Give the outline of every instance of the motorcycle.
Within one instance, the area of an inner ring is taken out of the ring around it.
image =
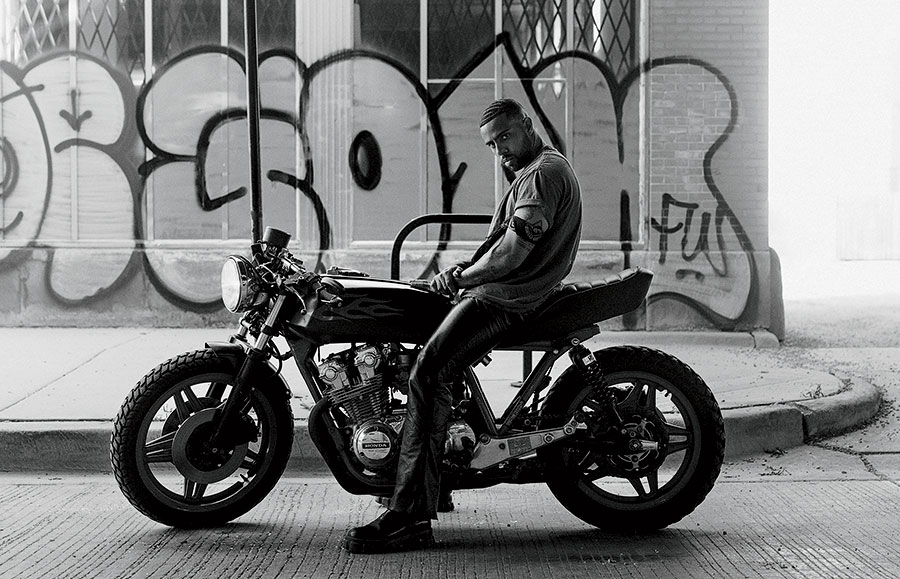
[[[251,245],[251,257],[229,256],[222,269],[222,297],[227,310],[241,315],[239,330],[226,342],[214,342],[161,363],[133,388],[115,419],[110,452],[114,475],[124,495],[139,512],[162,524],[175,527],[219,526],[248,512],[272,490],[287,466],[294,437],[291,391],[281,373],[282,363],[292,357],[315,403],[308,416],[308,434],[334,478],[348,493],[384,497],[392,495],[410,370],[420,348],[453,305],[450,298],[429,291],[427,282],[378,279],[358,271],[333,267],[324,273],[311,272],[287,248],[291,235],[268,227],[261,241]],[[645,299],[653,273],[638,266],[597,282],[564,285],[535,315],[528,328],[499,344],[497,348],[542,354],[503,413],[496,418],[473,368],[466,369],[453,385],[454,399],[442,464],[442,485],[446,490],[483,488],[501,484],[545,483],[562,506],[583,521],[608,531],[649,531],[669,526],[692,512],[712,489],[723,461],[725,442],[723,417],[709,387],[688,365],[661,351],[633,345],[590,351],[583,343],[600,332],[599,323],[639,308]],[[554,364],[566,355],[572,363],[553,381],[550,377]],[[283,337],[291,351],[281,354],[274,338]]]

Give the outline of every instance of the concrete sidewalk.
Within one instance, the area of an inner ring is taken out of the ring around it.
[[[124,398],[141,377],[166,359],[188,350],[201,349],[206,341],[227,341],[231,329],[103,328],[0,328],[0,471],[109,471],[108,446],[111,424]],[[590,348],[635,344],[659,348],[687,362],[706,380],[722,407],[726,425],[728,457],[732,458],[750,453],[799,445],[809,438],[850,428],[874,416],[882,399],[876,388],[858,379],[793,366],[770,354],[779,344],[770,333],[605,332],[591,340]],[[517,391],[510,383],[521,378],[523,357],[518,352],[495,352],[492,364],[476,370],[497,416]],[[297,433],[290,468],[323,468],[322,462],[308,437],[305,420],[312,402],[292,360],[284,365],[284,374],[292,388]],[[568,363],[560,359],[553,373],[555,378]]]

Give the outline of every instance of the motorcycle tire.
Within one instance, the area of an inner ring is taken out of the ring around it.
[[[246,428],[245,442],[221,449],[212,448],[208,443],[214,429],[216,409],[230,392],[241,363],[240,356],[221,356],[211,350],[198,350],[180,355],[165,362],[146,375],[134,388],[124,402],[115,420],[110,447],[110,458],[115,477],[124,495],[137,510],[153,520],[172,527],[193,528],[221,525],[248,512],[272,490],[287,465],[293,441],[293,417],[288,393],[275,375],[256,377],[250,400],[242,410],[242,428]]]
[[[717,403],[706,383],[688,366],[673,356],[644,347],[622,346],[595,351],[594,355],[602,370],[606,385],[615,394],[615,407],[626,427],[626,436],[651,441],[658,449],[612,455],[598,444],[592,447],[590,429],[578,431],[572,440],[546,447],[539,453],[547,465],[548,487],[563,506],[581,520],[609,532],[648,532],[669,526],[692,512],[704,500],[716,481],[724,458],[725,440],[724,423]],[[550,423],[561,424],[579,410],[593,424],[601,424],[602,396],[584,382],[579,371],[570,366],[559,378],[549,392],[542,411]]]

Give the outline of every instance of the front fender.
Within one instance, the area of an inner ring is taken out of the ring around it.
[[[247,356],[248,345],[238,342],[209,342],[205,344],[206,349],[211,350],[216,356],[229,362],[234,369],[236,375],[240,370]],[[282,376],[271,363],[268,362],[257,371],[259,380],[254,382],[253,386],[257,388],[266,388],[272,392],[282,395],[284,399],[290,400],[292,394],[289,386]]]

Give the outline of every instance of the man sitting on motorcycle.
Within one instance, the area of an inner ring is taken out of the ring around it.
[[[459,299],[419,354],[411,374],[395,489],[387,510],[370,524],[349,530],[343,544],[351,552],[386,552],[433,545],[431,519],[435,519],[440,489],[440,469],[451,408],[451,386],[454,376],[479,360],[499,343],[505,334],[528,322],[529,317],[559,286],[571,269],[579,245],[582,213],[580,187],[571,165],[556,149],[544,143],[520,103],[508,98],[492,102],[481,115],[480,132],[484,143],[516,177],[495,212],[488,237],[468,262],[453,264],[432,278],[431,289]]]

